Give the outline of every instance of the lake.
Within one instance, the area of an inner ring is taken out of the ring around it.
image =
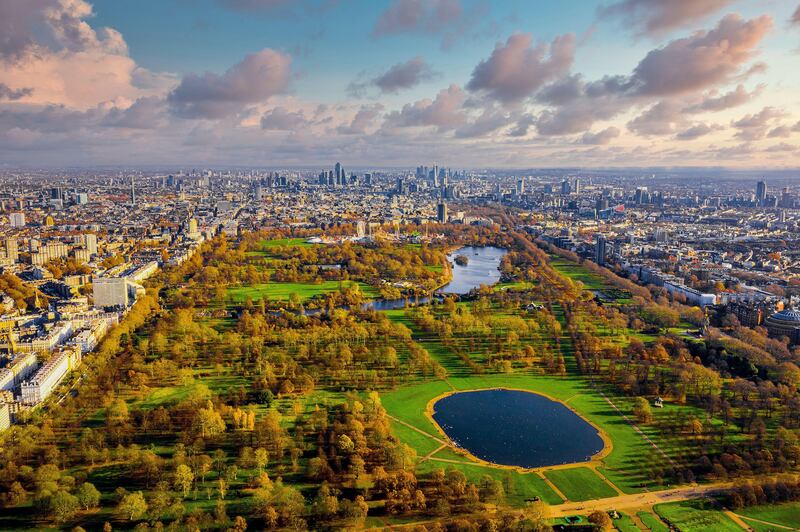
[[[472,289],[480,287],[481,284],[492,285],[499,281],[501,275],[498,269],[502,258],[507,254],[507,250],[491,246],[483,247],[466,246],[459,249],[447,256],[452,265],[452,280],[440,289],[440,292],[445,293],[463,295],[469,293]],[[468,263],[463,266],[454,263],[456,255],[463,255],[468,258]]]
[[[597,429],[563,404],[536,393],[513,390],[493,389],[455,393],[438,400],[434,405],[434,419],[454,444],[481,459],[496,464],[532,468],[587,461],[605,447]]]
[[[475,288],[479,288],[481,284],[492,285],[499,281],[501,275],[498,269],[502,258],[507,254],[507,250],[491,246],[481,247],[468,246],[460,248],[448,255],[448,261],[452,264],[452,277],[451,281],[438,290],[437,294],[452,294],[463,295],[468,293]],[[383,311],[405,308],[406,304],[413,305],[425,304],[430,300],[426,297],[422,296],[418,298],[405,298],[390,300],[380,300],[372,301],[362,304],[362,308]],[[463,266],[453,263],[456,255],[465,255],[468,259],[467,265]]]

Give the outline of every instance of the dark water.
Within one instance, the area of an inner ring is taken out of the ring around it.
[[[503,257],[507,254],[507,250],[495,247],[475,247],[468,246],[459,249],[448,256],[448,260],[452,263],[452,281],[440,289],[441,292],[446,293],[464,295],[483,284],[492,285],[500,280],[500,274],[498,268]],[[454,263],[456,255],[465,255],[468,259],[468,263],[465,267]]]
[[[534,393],[511,390],[484,390],[471,392],[462,392],[445,397],[435,403],[433,417],[453,443],[481,459],[498,464],[531,468],[586,461],[603,449],[604,444],[596,429],[564,405]]]

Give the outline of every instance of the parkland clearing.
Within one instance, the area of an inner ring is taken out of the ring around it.
[[[798,375],[780,363],[779,347],[720,323],[705,328],[703,312],[520,233],[487,228],[440,226],[441,238],[421,245],[378,238],[366,243],[343,241],[313,243],[320,234],[249,233],[235,239],[221,236],[205,243],[193,258],[148,280],[147,294],[86,360],[80,387],[69,381],[22,424],[5,432],[0,450],[1,530],[34,525],[43,529],[224,530],[382,528],[442,530],[537,530],[584,526],[625,531],[778,530],[797,528],[800,495],[797,386]],[[532,393],[561,409],[518,442],[503,439],[512,420],[543,415],[525,401],[500,402],[471,427],[468,407],[452,413],[463,418],[459,434],[435,421],[442,399],[481,389]],[[559,440],[532,449],[568,418],[577,427],[559,438],[577,438],[579,459],[561,459]],[[446,289],[459,276],[493,279],[455,295]],[[764,377],[758,385],[736,374],[740,365],[750,365]],[[487,273],[480,249],[503,249]],[[502,452],[510,446],[528,462],[548,465],[524,467]],[[452,265],[448,258],[468,244],[472,254]],[[599,445],[580,453],[581,438],[595,438]]]

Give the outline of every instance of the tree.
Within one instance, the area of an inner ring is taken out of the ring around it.
[[[603,531],[611,530],[613,527],[613,523],[611,519],[607,513],[603,511],[597,510],[588,515],[588,520],[594,525],[596,529]]]
[[[637,419],[641,423],[649,423],[652,419],[652,412],[650,404],[646,398],[642,397],[637,397],[634,402],[633,409],[633,413]]]
[[[48,513],[56,522],[63,522],[72,518],[79,509],[79,503],[77,497],[64,490],[58,490],[48,499]]]
[[[186,497],[193,484],[194,479],[194,475],[190,467],[184,464],[179,464],[176,470],[174,480],[174,484],[176,488],[182,491],[184,499]]]
[[[81,507],[87,510],[98,506],[101,498],[101,494],[94,485],[86,481],[85,483],[81,484],[76,491],[76,496]]]
[[[210,436],[215,436],[221,434],[225,431],[226,425],[219,412],[214,407],[211,401],[208,401],[206,408],[199,408],[196,419],[196,425],[198,429],[203,437]]]
[[[259,470],[263,471],[266,467],[268,463],[268,453],[266,449],[262,447],[260,447],[255,450],[255,460],[256,466]]]
[[[134,492],[125,494],[120,501],[117,507],[118,512],[126,518],[132,521],[140,518],[147,512],[148,506],[141,491]]]

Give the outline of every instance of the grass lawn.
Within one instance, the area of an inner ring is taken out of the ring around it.
[[[705,500],[692,500],[675,503],[659,504],[654,507],[657,514],[663,519],[681,532],[699,532],[703,531],[728,532],[739,532],[743,530],[721,511],[710,506],[709,502]]]
[[[271,300],[288,301],[291,295],[297,293],[302,303],[314,297],[339,290],[340,286],[345,287],[352,285],[354,281],[324,281],[318,284],[310,283],[281,283],[277,282],[230,288],[227,293],[234,303],[243,303],[247,298],[256,301],[265,297]],[[377,289],[364,283],[358,282],[359,287],[366,298],[375,298],[380,296]]]
[[[585,290],[601,290],[610,288],[610,285],[601,277],[591,272],[583,266],[560,257],[555,256],[551,256],[549,261],[551,266],[558,272],[574,281],[582,281]]]
[[[655,515],[649,512],[641,511],[636,514],[642,522],[650,531],[655,532],[669,532],[669,528]]]
[[[527,281],[516,281],[514,282],[502,282],[495,284],[492,288],[493,292],[499,292],[507,290],[528,290],[534,288],[534,283]]]
[[[593,499],[599,499],[614,496],[618,494],[589,468],[585,467],[578,467],[571,469],[563,469],[548,471],[544,473],[547,478],[556,485],[561,492],[571,501],[583,501]]]
[[[741,516],[749,517],[763,521],[789,527],[800,527],[800,502],[792,502],[782,504],[757,506],[743,509],[735,512]],[[745,520],[745,522],[758,532],[764,531],[774,530],[777,528],[752,521]]]
[[[640,532],[640,530],[633,520],[629,515],[621,513],[619,518],[614,520],[613,523],[614,527],[620,532]]]
[[[278,247],[305,247],[313,245],[313,244],[307,242],[307,238],[283,238],[281,239],[262,240],[259,244],[262,249],[267,250]]]

